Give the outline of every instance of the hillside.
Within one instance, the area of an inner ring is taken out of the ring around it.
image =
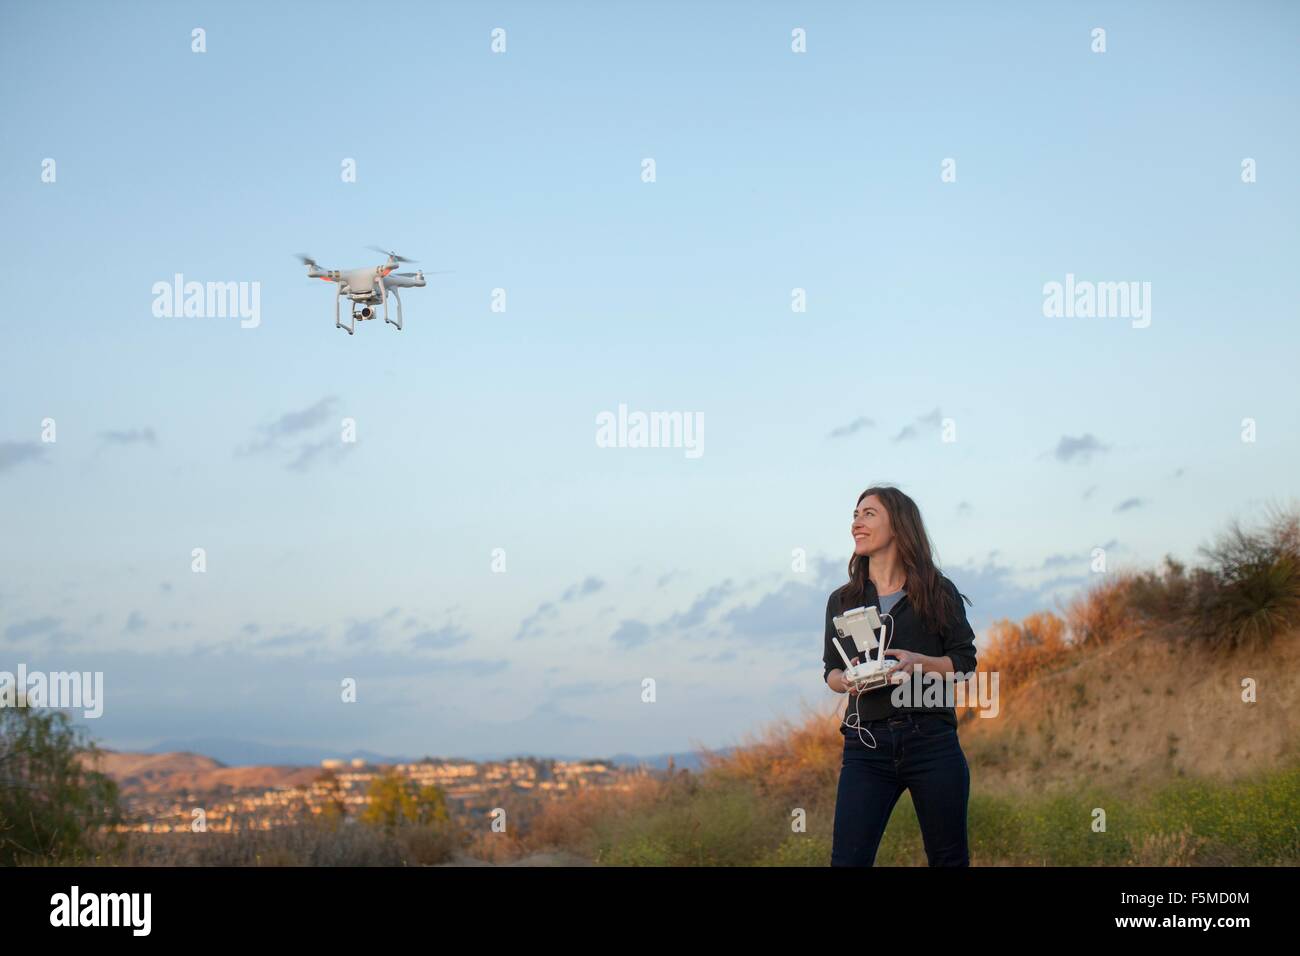
[[[209,757],[187,752],[151,754],[104,750],[100,752],[97,768],[117,782],[127,797],[149,794],[170,794],[185,791],[200,793],[229,790],[255,789],[259,790],[308,785],[320,775],[319,768],[289,766],[227,767]]]
[[[1218,655],[1202,647],[1186,648],[1150,637],[1138,637],[1075,652],[1066,666],[1016,683],[1003,680],[1000,689],[1001,713],[994,719],[965,714],[959,735],[975,775],[986,785],[1040,789],[1070,787],[1084,779],[1128,789],[1181,777],[1208,777],[1225,782],[1279,766],[1296,757],[1300,721],[1293,708],[1300,699],[1300,631],[1281,635],[1269,647]],[[1256,681],[1256,702],[1243,703],[1241,681],[1248,676]]]

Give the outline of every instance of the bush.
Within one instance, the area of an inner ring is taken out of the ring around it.
[[[1127,598],[1130,607],[1150,622],[1159,625],[1182,623],[1202,617],[1219,585],[1213,572],[1205,568],[1197,568],[1188,573],[1186,566],[1167,554],[1162,570],[1144,572],[1134,575],[1129,584]]]
[[[390,828],[409,823],[427,825],[448,824],[450,817],[444,793],[441,788],[434,786],[417,787],[394,770],[389,770],[386,774],[373,778],[368,789],[369,802],[360,817],[364,823]]]
[[[1167,555],[1163,569],[1134,575],[1127,587],[1128,605],[1150,623],[1178,629],[1213,648],[1223,650],[1263,645],[1279,634],[1300,625],[1300,515],[1294,510],[1273,510],[1262,527],[1245,530],[1237,520],[1210,545],[1198,549],[1209,565],[1191,570]]]
[[[392,831],[393,838],[397,841],[402,865],[412,866],[431,865],[449,862],[455,857],[461,841],[457,833],[445,823],[432,824],[416,824],[399,826]]]
[[[1050,611],[1029,615],[1019,624],[1004,619],[996,622],[990,627],[990,637],[980,652],[980,669],[987,671],[997,671],[1005,681],[1021,681],[1042,670],[1056,667],[1067,659],[1072,647],[1065,641],[1065,622]]]
[[[99,751],[85,739],[84,732],[72,726],[66,714],[52,710],[33,710],[20,699],[17,706],[0,706],[0,865],[83,862],[104,850],[103,839],[108,828],[122,821],[117,783],[83,764],[83,755],[93,757]]]
[[[1073,644],[1077,646],[1097,647],[1108,643],[1119,635],[1131,632],[1130,609],[1134,608],[1134,592],[1141,587],[1134,575],[1128,573],[1118,572],[1069,603],[1066,618]]]
[[[1214,647],[1232,648],[1266,643],[1279,634],[1300,625],[1300,515],[1293,511],[1274,512],[1268,525],[1258,531],[1244,531],[1236,521],[1212,546],[1201,550],[1212,562],[1219,585],[1197,609],[1205,636]]]

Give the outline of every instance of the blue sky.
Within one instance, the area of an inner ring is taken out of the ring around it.
[[[218,4],[7,3],[1,14],[0,248],[12,289],[0,366],[0,668],[104,670],[106,713],[87,728],[111,748],[210,736],[405,754],[645,753],[734,744],[769,720],[837,702],[821,682],[821,614],[852,549],[847,527],[857,494],[872,482],[895,482],[919,502],[946,571],[970,597],[975,625],[1052,606],[1091,582],[1090,549],[1106,545],[1112,568],[1193,555],[1228,520],[1295,493],[1297,353],[1297,8],[1291,4],[459,4]],[[443,274],[403,296],[406,329],[365,322],[352,337],[333,328],[331,286],[305,278],[296,251],[336,268],[377,264],[370,243],[392,248]],[[260,283],[260,326],[228,318],[155,318],[151,287],[181,272],[187,280]],[[1043,286],[1066,278],[1151,283],[1151,320],[1043,316]],[[704,450],[596,447],[595,416],[619,407],[702,415]],[[358,680],[358,703],[338,701],[344,677]],[[341,419],[355,419],[358,442],[338,442]],[[207,549],[207,573],[190,572],[194,547]],[[790,51],[792,29],[807,30],[807,53]],[[192,28],[205,29],[207,52],[191,53]],[[657,703],[640,701],[645,677],[657,681]],[[506,53],[490,51],[492,29],[506,30]],[[806,289],[807,312],[791,311],[792,289]],[[493,289],[506,289],[507,311],[491,311]],[[807,551],[808,571],[791,570],[793,549]]]

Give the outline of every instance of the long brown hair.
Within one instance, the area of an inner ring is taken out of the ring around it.
[[[912,498],[893,486],[871,486],[858,497],[858,505],[868,496],[876,496],[885,508],[896,540],[898,553],[906,575],[904,586],[908,599],[927,631],[943,634],[958,609],[955,602],[962,600],[971,603],[966,596],[943,586],[942,577],[933,559],[933,548],[923,523],[919,509]],[[840,588],[842,607],[861,605],[866,593],[869,558],[853,553],[848,564],[849,581]]]

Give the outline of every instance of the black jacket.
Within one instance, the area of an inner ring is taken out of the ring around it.
[[[903,649],[929,656],[949,656],[958,675],[976,671],[976,654],[973,631],[966,617],[964,604],[956,587],[948,578],[941,576],[941,582],[956,598],[956,611],[940,634],[928,631],[922,625],[906,593],[891,609],[892,620],[887,649]],[[913,711],[937,713],[956,726],[956,715],[954,707],[896,707],[889,696],[898,685],[891,685],[858,695],[856,705],[854,695],[847,695],[846,714],[857,713],[862,722]],[[838,587],[829,597],[826,611],[824,645],[824,681],[833,669],[844,669],[844,663],[832,642],[839,642],[850,660],[859,655],[850,637],[840,643],[832,617],[843,615]],[[880,606],[875,584],[868,579],[862,600],[852,606]],[[841,733],[853,732],[842,724]],[[913,688],[919,691],[924,685]]]

